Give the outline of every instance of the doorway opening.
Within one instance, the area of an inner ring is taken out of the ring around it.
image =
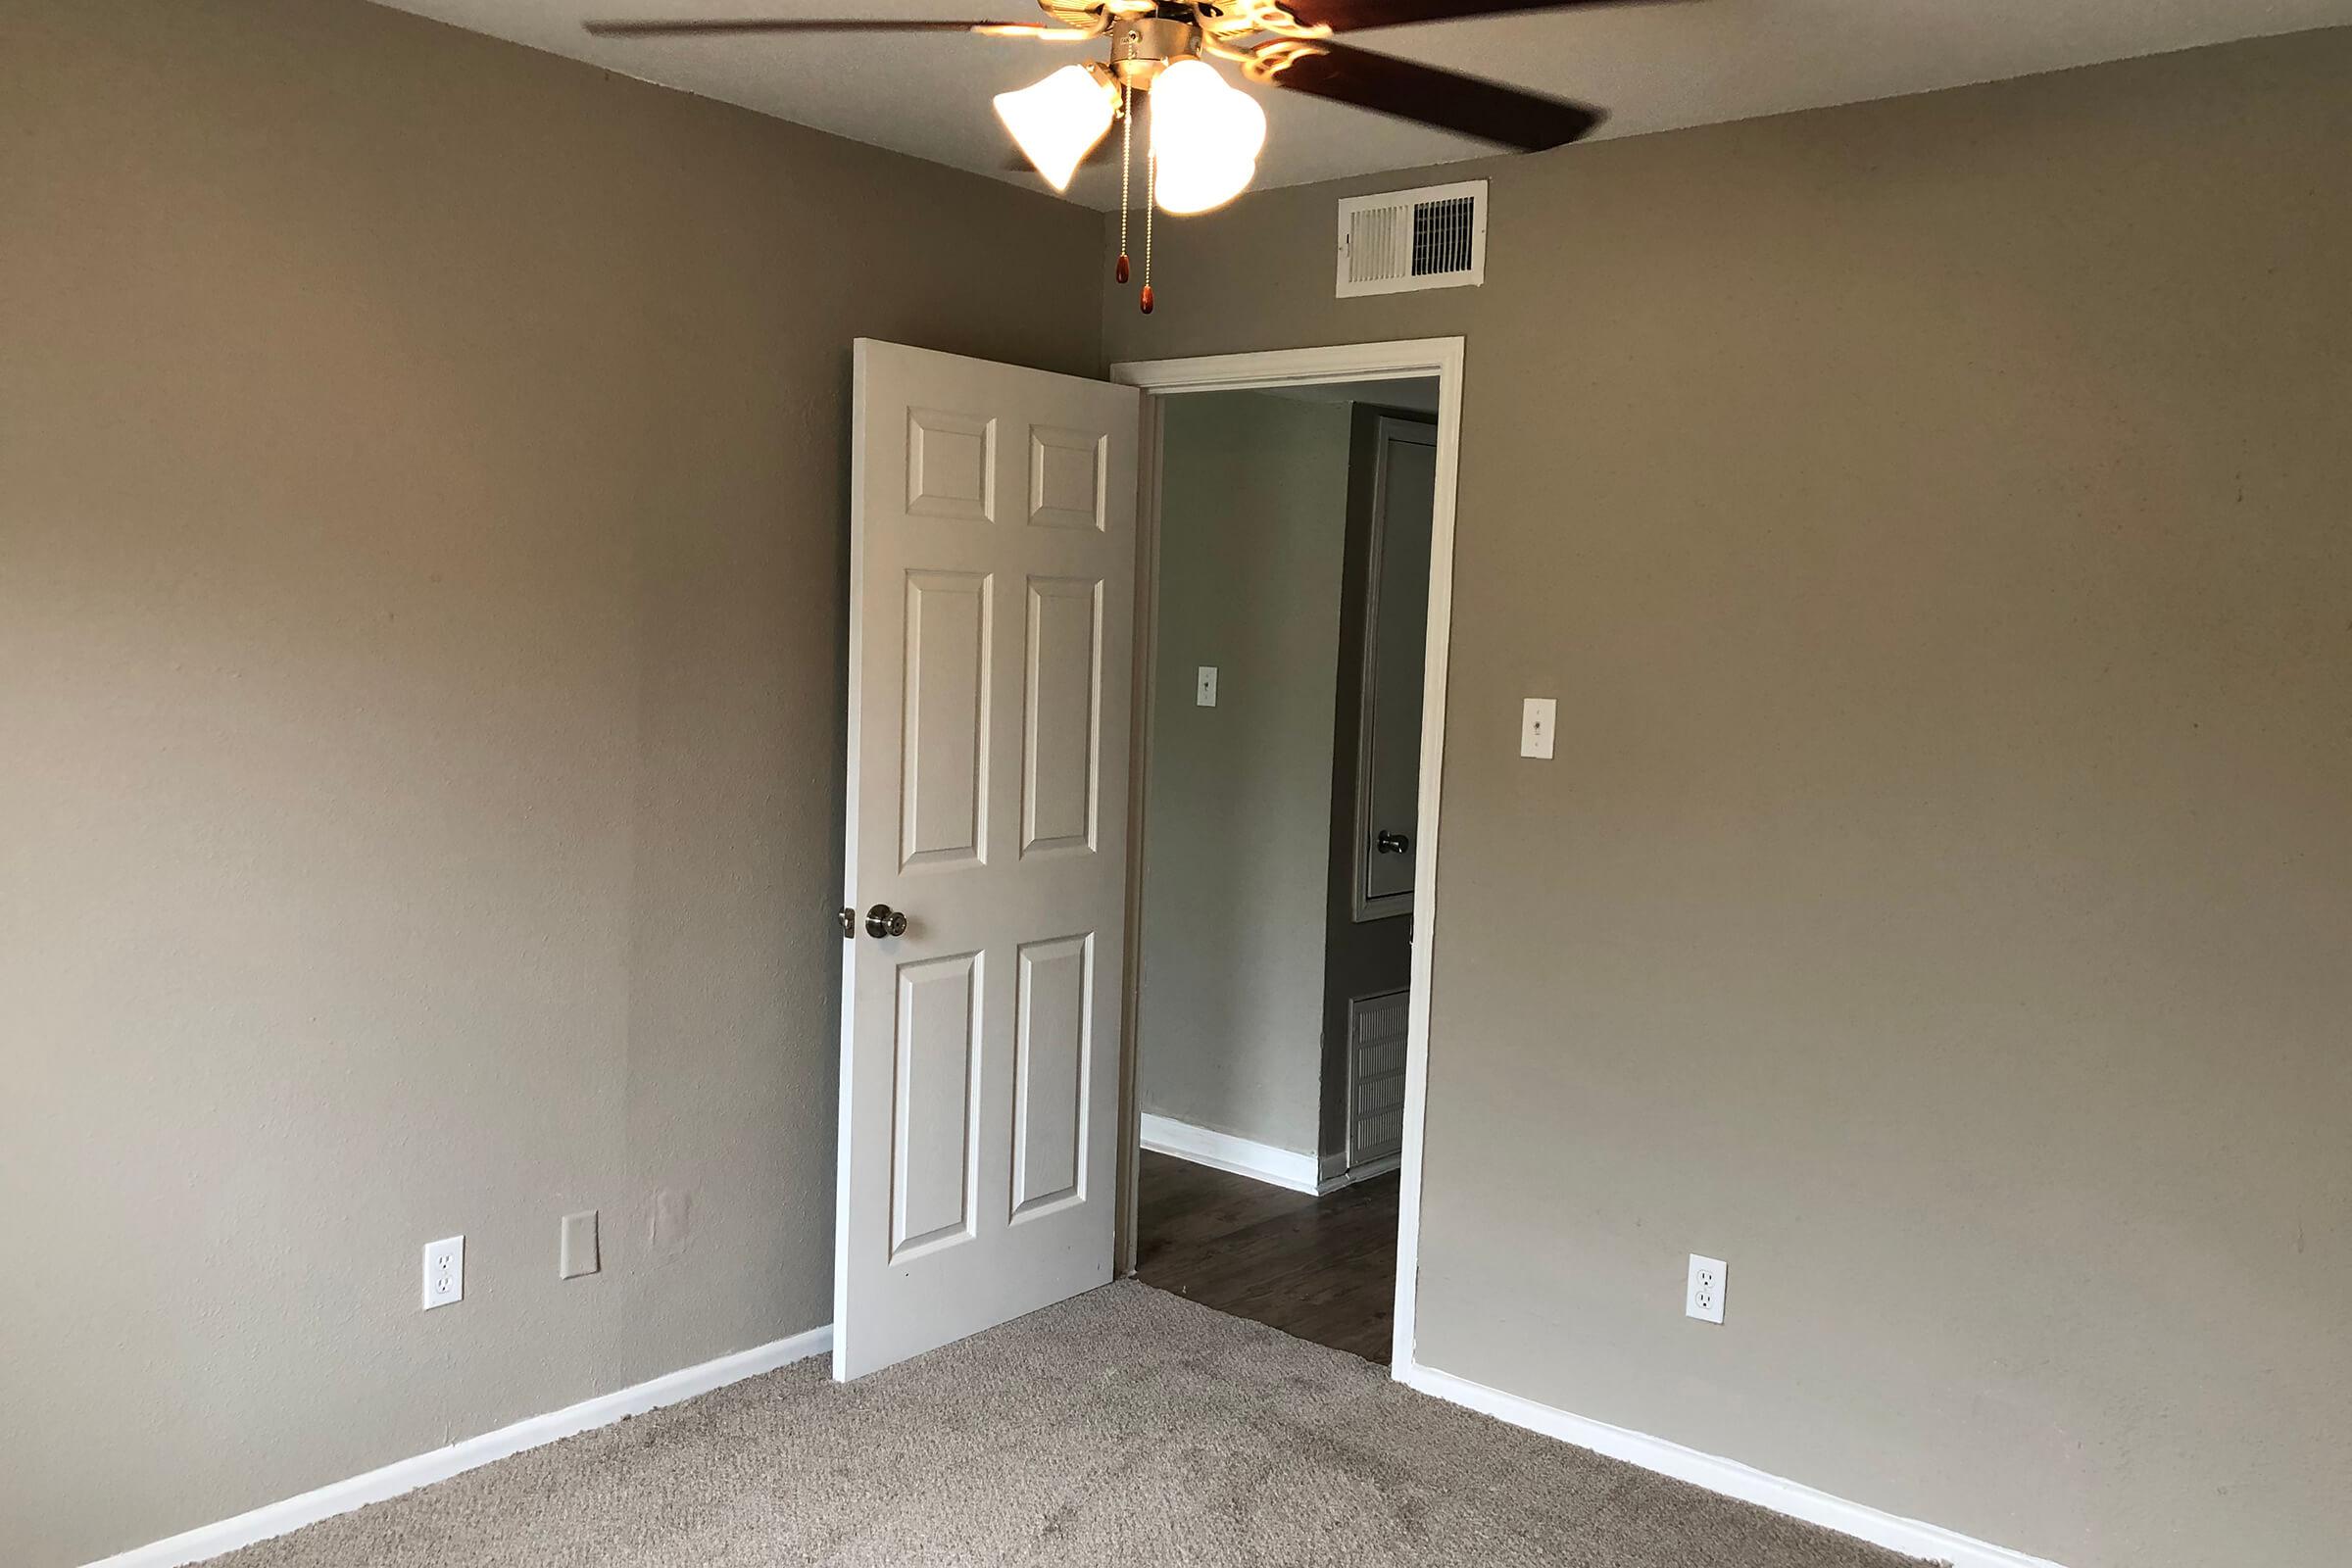
[[[1128,1197],[1121,1261],[1147,1283],[1379,1362],[1409,1356],[1420,1090],[1427,1038],[1427,899],[1416,897],[1435,865],[1435,736],[1441,736],[1457,344],[1386,346],[1121,368],[1114,373],[1156,394],[1147,406],[1128,996]],[[1316,361],[1423,347],[1452,351],[1421,360],[1394,353],[1367,375],[1315,377]]]
[[[1175,394],[1437,378],[1415,828],[1395,851],[1412,863],[1391,1366],[1412,1377],[1422,1111],[1426,1092],[1453,518],[1463,345],[1453,338],[1125,365],[1106,383],[862,339],[856,344],[844,852],[842,1037],[833,1371],[849,1381],[1134,1272],[1141,1126],[1136,1054],[1148,782],[1141,760],[1153,698],[1158,428]],[[1298,1149],[1319,1190],[1321,1148]],[[1397,891],[1367,884],[1367,905]]]

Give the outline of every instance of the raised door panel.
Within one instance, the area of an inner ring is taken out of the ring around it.
[[[908,867],[981,862],[986,859],[992,581],[986,574],[912,570],[906,577],[902,823],[902,864]]]
[[[1031,430],[1029,521],[1033,526],[1103,531],[1106,525],[1106,501],[1108,439],[1106,435],[1036,425]]]
[[[910,515],[991,522],[995,517],[997,458],[996,421],[992,418],[918,408],[909,410],[906,443],[907,474],[906,512]]]
[[[1099,766],[1102,642],[1102,586],[1100,581],[1071,578],[1031,578],[1029,584],[1023,750],[1023,852],[1089,850],[1095,845],[1099,799]]]
[[[976,1185],[978,1082],[981,1063],[982,955],[964,954],[902,965],[898,972],[892,1146],[892,1259],[897,1262],[976,1235]]]
[[[1012,1147],[1012,1218],[1016,1221],[1084,1198],[1084,1160],[1093,1004],[1092,934],[1026,944],[1021,949],[1015,1043],[1015,1097]]]

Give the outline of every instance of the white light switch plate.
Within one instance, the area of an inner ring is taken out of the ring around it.
[[[589,1210],[564,1215],[560,1225],[560,1278],[570,1279],[596,1273],[600,1270],[598,1211]]]
[[[1529,698],[1524,700],[1521,745],[1521,757],[1530,759],[1550,760],[1554,757],[1554,732],[1556,720],[1556,700],[1549,698]]]
[[[1196,705],[1202,708],[1213,708],[1217,706],[1218,669],[1214,666],[1198,666]]]

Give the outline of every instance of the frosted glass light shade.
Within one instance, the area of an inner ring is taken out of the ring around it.
[[[1254,160],[1217,160],[1189,156],[1162,163],[1154,183],[1157,206],[1173,216],[1188,216],[1210,211],[1231,201],[1249,186],[1255,173]]]
[[[1157,162],[1157,205],[1175,216],[1208,211],[1238,196],[1254,175],[1255,161],[1266,135],[1265,112],[1251,97],[1230,86],[1213,68],[1196,59],[1175,63],[1157,76],[1152,87],[1152,150]]]
[[[1029,87],[995,96],[995,110],[1025,156],[1057,192],[1066,190],[1078,165],[1108,130],[1117,113],[1116,90],[1080,65],[1064,67]]]

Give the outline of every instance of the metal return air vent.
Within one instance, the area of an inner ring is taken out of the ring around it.
[[[1348,1169],[1354,1171],[1396,1160],[1401,1154],[1406,1050],[1410,997],[1408,990],[1353,1000],[1348,1002]]]
[[[1346,297],[1482,284],[1484,279],[1488,184],[1483,180],[1344,199],[1339,203],[1337,295]]]

